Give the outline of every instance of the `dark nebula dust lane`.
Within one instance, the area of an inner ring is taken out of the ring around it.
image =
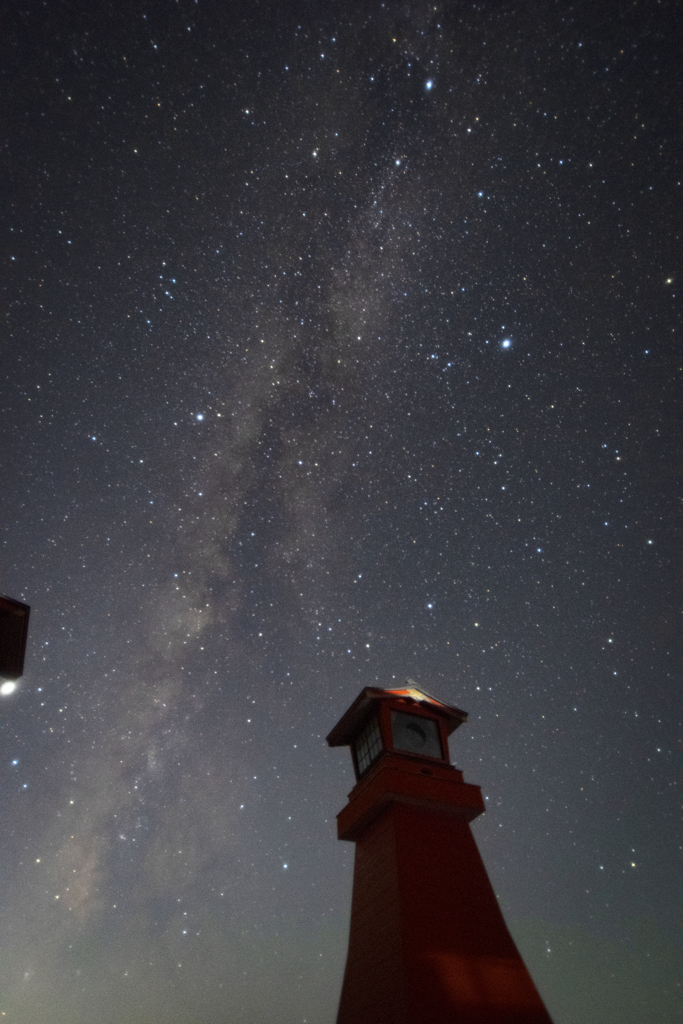
[[[676,892],[679,876],[680,638],[673,605],[679,591],[680,311],[681,256],[680,11],[668,1],[609,11],[588,4],[316,3],[173,2],[27,5],[11,0],[0,15],[4,92],[3,325],[0,348],[0,591],[32,605],[25,676],[0,698],[0,1019],[8,1024],[262,1024],[333,1024],[346,956],[354,847],[337,841],[335,818],[354,782],[348,751],[329,750],[324,738],[363,686],[401,686],[406,677],[470,715],[451,743],[452,760],[487,797],[474,833],[512,933],[556,1024],[676,1024],[682,1018]]]

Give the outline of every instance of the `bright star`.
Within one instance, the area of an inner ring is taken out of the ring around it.
[[[197,415],[196,413],[196,418],[198,421],[202,421],[204,419],[204,415],[200,413],[198,413]]]
[[[433,88],[433,80],[429,79],[425,84],[425,88],[428,92],[429,91]]]
[[[0,696],[8,696],[15,692],[17,688],[17,683],[13,681],[4,681],[0,687]]]
[[[510,339],[507,338],[502,341],[501,346],[502,348],[506,349],[510,348],[512,343]]]

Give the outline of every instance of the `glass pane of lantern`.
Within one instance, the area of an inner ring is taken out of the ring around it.
[[[442,759],[442,754],[439,739],[437,723],[432,720],[401,712],[391,711],[393,745],[395,749]]]
[[[372,717],[359,735],[354,745],[357,768],[359,776],[366,770],[379,754],[382,747],[381,736],[377,719]]]

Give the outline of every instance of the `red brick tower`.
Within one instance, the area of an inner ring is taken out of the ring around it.
[[[449,764],[448,735],[467,719],[466,713],[438,701],[409,682],[406,690],[365,689],[326,738],[331,746],[350,745],[358,781],[338,819],[338,837],[356,843],[349,949],[336,1024],[553,1024],[509,933],[468,824],[485,809],[479,786],[464,783],[462,772]]]

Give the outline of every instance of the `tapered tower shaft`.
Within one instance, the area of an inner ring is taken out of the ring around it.
[[[481,799],[478,787],[465,785],[457,769],[435,768],[428,777],[397,767],[389,754],[381,760],[363,792],[355,794],[339,820],[340,834],[346,825],[356,843],[349,949],[337,1022],[345,1024],[550,1024],[550,1019],[507,928],[468,823]],[[354,801],[361,801],[366,824],[355,827]],[[415,780],[399,777],[406,774],[417,774]],[[452,800],[443,798],[450,788]]]

